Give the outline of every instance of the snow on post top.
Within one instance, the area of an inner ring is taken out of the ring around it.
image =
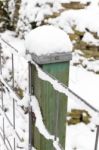
[[[27,51],[29,51],[29,53],[33,53],[39,56],[42,55],[49,55],[53,53],[70,52],[72,49],[72,44],[70,40],[68,35],[62,30],[56,27],[49,25],[43,25],[45,26],[38,27],[30,32],[27,36],[25,42]]]

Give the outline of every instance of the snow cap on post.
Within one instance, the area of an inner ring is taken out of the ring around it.
[[[62,30],[58,28],[51,25],[46,25],[38,27],[30,32],[27,36],[25,40],[26,49],[27,54],[31,54],[33,60],[37,62],[38,64],[42,64],[58,62],[62,62],[71,60],[72,43],[71,42],[68,35]]]

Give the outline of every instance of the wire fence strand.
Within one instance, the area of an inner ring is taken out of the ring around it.
[[[2,134],[1,133],[0,131],[0,136],[3,142],[4,142],[4,139]],[[9,149],[5,143],[4,146],[7,150],[9,150]]]
[[[14,55],[12,53],[12,88],[14,91]],[[13,128],[15,131],[15,100],[13,98]],[[14,150],[16,149],[16,145],[15,136],[14,139]]]
[[[7,142],[11,150],[13,150],[12,146],[11,146],[10,142],[6,136],[5,135],[5,139]],[[0,128],[1,132],[3,132],[1,126]],[[5,145],[6,143],[6,142],[4,143]]]

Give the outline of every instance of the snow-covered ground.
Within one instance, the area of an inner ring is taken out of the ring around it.
[[[98,104],[97,104],[99,101],[98,102],[99,98],[99,93],[97,91],[99,87],[99,75],[96,74],[92,72],[89,72],[85,69],[81,67],[83,66],[76,66],[76,67],[71,65],[70,74],[70,88],[74,90],[72,91],[74,91],[79,95],[85,99],[87,101],[96,108],[99,109]]]
[[[68,101],[68,111],[69,111],[73,108],[81,109],[85,109],[91,114],[92,118],[91,123],[88,125],[83,124],[85,123],[79,123],[81,124],[67,126],[67,133],[66,131],[67,137],[66,146],[68,150],[74,150],[72,149],[83,150],[93,150],[95,145],[96,130],[96,126],[98,121],[98,114],[94,112],[90,109],[80,102],[78,100],[78,102],[74,100],[69,98]],[[81,66],[73,66],[71,62],[70,71],[70,81],[69,85],[72,90],[76,92],[76,93],[87,101],[93,106],[98,109],[99,109],[99,95],[98,91],[99,85],[99,75],[96,74],[92,72],[90,72],[85,69]],[[99,147],[98,148],[99,150]]]
[[[24,36],[30,31],[32,27],[31,27],[30,23],[35,23],[38,27],[46,17],[48,17],[45,22],[55,26],[59,27],[68,33],[74,33],[74,30],[79,30],[80,32],[84,32],[84,37],[83,35],[82,41],[86,42],[87,44],[92,45],[99,46],[99,20],[98,22],[99,14],[99,0],[56,0],[58,1],[52,0],[39,0],[41,1],[36,0],[32,1],[33,0],[22,0],[20,9],[19,14],[19,18],[16,30],[22,38]],[[98,92],[99,86],[99,74],[95,74],[99,72],[99,61],[92,58],[88,59],[84,57],[83,53],[77,50],[73,54],[73,58],[70,65],[70,70],[69,87],[76,93],[83,98],[93,106],[97,109],[99,109],[99,96]],[[96,124],[99,124],[99,118],[98,114],[89,108],[84,104],[78,100],[77,102],[73,99],[69,98],[68,101],[68,112],[73,108],[86,109],[92,117],[90,124],[86,125],[82,123],[75,125],[67,126],[66,139],[66,150],[93,150],[94,148],[96,132]],[[19,55],[14,52],[15,77],[15,87],[22,89],[24,97],[18,104],[27,107],[28,103],[25,96],[26,96],[28,89],[28,66],[27,61],[23,58],[25,55],[25,49],[24,40],[20,39],[16,37],[16,33],[8,31],[4,33],[0,34],[5,40],[18,50]],[[23,150],[28,150],[28,115],[24,114],[23,110],[19,107],[16,102],[16,130],[21,136],[23,142],[21,142],[17,139],[16,144],[17,142],[17,150],[20,150],[23,146]],[[8,79],[12,79],[11,60],[11,52],[14,51],[2,41],[0,40],[3,52],[3,65],[2,72],[4,79],[8,80],[11,87],[12,85],[12,81]],[[69,3],[72,1],[78,1],[85,4],[85,3],[90,2],[90,5],[80,10],[75,10],[71,9],[65,11],[62,7],[60,3]],[[13,123],[12,108],[12,101],[11,95],[7,93],[8,94],[4,94],[4,107],[8,109],[6,113],[10,118]],[[12,133],[11,130],[12,129],[5,118],[5,132],[11,143],[13,146],[13,140],[14,130]],[[14,0],[11,0],[9,4],[9,11],[11,11],[11,17],[13,20],[13,10],[15,9]],[[62,8],[62,12],[55,18],[49,18],[53,13],[59,13]],[[5,150],[4,145],[0,137],[0,150]],[[0,128],[3,125],[2,120],[2,112],[0,108]],[[93,32],[96,33],[96,38],[94,37]],[[1,100],[0,105],[2,105]],[[77,66],[74,64],[78,64]],[[99,145],[98,148],[99,150]]]
[[[53,24],[62,28],[62,29],[68,33],[72,33],[74,32],[73,29],[75,29],[79,31],[85,32],[86,30],[86,28],[93,32],[97,32],[98,35],[99,33],[99,22],[97,20],[99,13],[99,11],[98,0],[94,0],[96,1],[92,1],[92,2],[89,6],[84,9],[76,10],[71,9],[67,11],[68,10],[63,11],[63,13],[61,13],[61,15],[55,18],[49,18],[48,22],[51,24]],[[92,39],[91,35],[90,38],[91,39]]]

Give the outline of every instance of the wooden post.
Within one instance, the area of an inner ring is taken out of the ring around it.
[[[66,125],[66,121],[67,103],[67,97],[62,93],[57,92],[49,82],[45,81],[42,80],[38,78],[38,74],[36,69],[34,65],[32,65],[31,76],[31,88],[33,88],[33,93],[37,98],[39,102],[40,107],[42,114],[44,123],[46,127],[51,134],[56,136],[58,137],[63,148],[65,149],[65,143]],[[66,85],[68,85],[69,70],[69,66],[70,54],[68,58],[66,54],[65,53],[66,58],[64,62],[61,57],[61,53],[59,57],[59,54],[57,57],[54,55],[50,57],[52,58],[51,59],[46,56],[45,57],[47,61],[44,60],[44,55],[42,60],[41,56],[40,58],[38,58],[39,61],[40,59],[40,64],[39,64],[42,69],[52,75],[58,80]],[[34,141],[34,147],[39,150],[54,150],[54,148],[52,142],[53,141],[47,140],[38,132],[38,130],[33,123],[33,129],[34,133],[33,137]],[[56,58],[58,59],[55,60],[55,57]],[[37,61],[37,58],[35,57],[36,59]],[[53,61],[50,60],[52,59]],[[42,61],[43,59],[43,63]],[[53,57],[54,56],[54,58]]]

